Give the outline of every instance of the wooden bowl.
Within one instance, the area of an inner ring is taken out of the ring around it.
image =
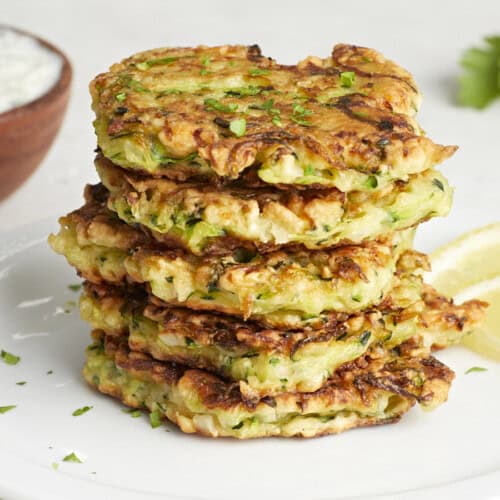
[[[62,66],[59,78],[52,88],[46,93],[37,99],[8,111],[0,114],[0,200],[4,199],[19,187],[34,171],[39,165],[48,151],[59,129],[67,107],[72,73],[71,65],[64,53],[48,42],[30,33],[8,26],[1,27],[32,37],[44,46],[58,55],[62,61]]]

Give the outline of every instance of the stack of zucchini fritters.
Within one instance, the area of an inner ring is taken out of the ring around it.
[[[237,46],[158,49],[134,55],[95,78],[91,84],[98,148],[95,164],[102,183],[85,188],[85,206],[60,219],[61,232],[49,238],[55,251],[64,255],[86,281],[80,302],[81,316],[93,326],[93,344],[88,348],[84,376],[91,385],[133,407],[150,409],[153,422],[166,417],[186,432],[242,438],[266,436],[319,436],[355,427],[396,421],[417,402],[430,410],[446,400],[454,372],[430,355],[431,349],[456,342],[482,319],[484,304],[475,300],[458,306],[423,283],[422,275],[429,265],[426,256],[411,249],[415,226],[431,217],[447,215],[453,192],[435,166],[453,154],[455,147],[437,145],[424,135],[414,118],[421,99],[411,75],[372,49],[337,44],[329,58],[309,57],[295,66],[285,66],[262,56],[258,47]]]

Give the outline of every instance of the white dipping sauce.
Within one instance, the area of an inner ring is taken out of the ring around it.
[[[62,61],[61,57],[44,46],[34,39],[26,35],[18,33],[6,27],[0,27],[0,114],[28,103],[43,95],[52,88],[59,78],[62,66]]]

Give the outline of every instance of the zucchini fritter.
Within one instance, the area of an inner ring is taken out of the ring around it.
[[[450,369],[435,359],[418,353],[418,349],[405,353],[401,347],[398,354],[377,348],[356,361],[340,367],[320,390],[312,393],[285,392],[273,397],[264,398],[258,402],[246,400],[235,385],[227,382],[208,372],[175,364],[156,361],[144,354],[130,351],[124,339],[106,337],[103,341],[101,332],[94,332],[96,342],[88,348],[83,374],[88,383],[103,393],[114,396],[133,408],[146,408],[155,413],[155,418],[167,418],[178,425],[183,432],[195,432],[213,437],[229,436],[243,439],[270,436],[294,436],[311,437],[342,432],[355,427],[395,422],[417,401],[425,408],[431,409],[446,401],[449,388],[454,375]]]
[[[382,312],[376,311],[350,316],[343,314],[333,316],[319,329],[281,330],[263,327],[252,321],[244,322],[233,317],[215,313],[204,313],[154,304],[140,289],[129,290],[87,283],[80,300],[80,314],[93,328],[105,331],[106,335],[127,336],[130,350],[149,354],[155,359],[179,363],[214,372],[226,378],[240,382],[240,390],[247,399],[264,397],[282,392],[311,392],[320,388],[338,366],[361,356],[375,343],[382,343],[386,346],[397,346],[414,335],[420,307]]]
[[[406,180],[408,176],[431,168],[453,154],[456,147],[437,145],[424,136],[413,118],[420,101],[420,95],[410,74],[374,50],[348,45],[336,45],[330,58],[310,57],[294,66],[286,66],[262,56],[258,47],[234,46],[156,49],[140,53],[112,66],[108,72],[98,75],[91,83],[90,87],[96,119],[94,123],[100,149],[105,156],[122,167],[178,179],[196,177],[221,181],[237,178],[253,170],[260,181],[273,184],[318,185],[335,187],[344,192],[382,188],[396,180]]]
[[[58,235],[50,235],[49,242],[55,251],[64,255],[85,279],[95,283],[108,282],[117,284],[126,281],[147,284],[154,296],[166,302],[195,309],[211,310],[238,315],[244,318],[263,318],[271,324],[293,325],[298,322],[310,320],[330,311],[353,313],[382,302],[392,288],[397,287],[396,265],[400,256],[411,246],[414,231],[408,230],[391,234],[383,241],[312,252],[277,251],[262,255],[236,251],[223,257],[199,257],[176,249],[168,250],[155,248],[142,232],[127,225],[103,206],[90,204],[60,219],[61,229]],[[415,253],[414,275],[404,278],[411,283],[407,287],[418,301],[421,281],[418,268],[421,256]],[[408,252],[410,261],[414,252]]]
[[[411,177],[407,182],[399,182],[372,193],[362,192],[342,193],[335,189],[299,191],[295,190],[253,189],[242,187],[216,187],[202,183],[180,183],[169,180],[143,176],[120,169],[99,156],[96,160],[97,170],[105,187],[109,190],[108,207],[129,224],[140,224],[150,230],[155,239],[162,242],[172,242],[196,254],[219,253],[224,249],[236,245],[255,246],[261,253],[282,245],[299,244],[309,249],[325,248],[340,244],[361,243],[368,239],[375,239],[394,231],[409,228],[431,217],[447,215],[451,204],[452,190],[444,177],[433,169]]]

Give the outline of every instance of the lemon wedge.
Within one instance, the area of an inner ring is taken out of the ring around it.
[[[484,300],[490,304],[486,311],[486,319],[481,328],[471,334],[464,337],[463,344],[472,350],[486,357],[500,361],[500,223],[495,223],[467,233],[456,240],[442,247],[430,255],[432,271],[425,274],[425,280],[440,292],[454,298],[457,303],[472,299]]]
[[[500,275],[500,223],[494,223],[467,233],[450,243],[438,249],[430,255],[432,267],[432,271],[423,276],[425,280],[440,292],[450,297],[454,297],[467,288],[483,281],[489,280]]]

